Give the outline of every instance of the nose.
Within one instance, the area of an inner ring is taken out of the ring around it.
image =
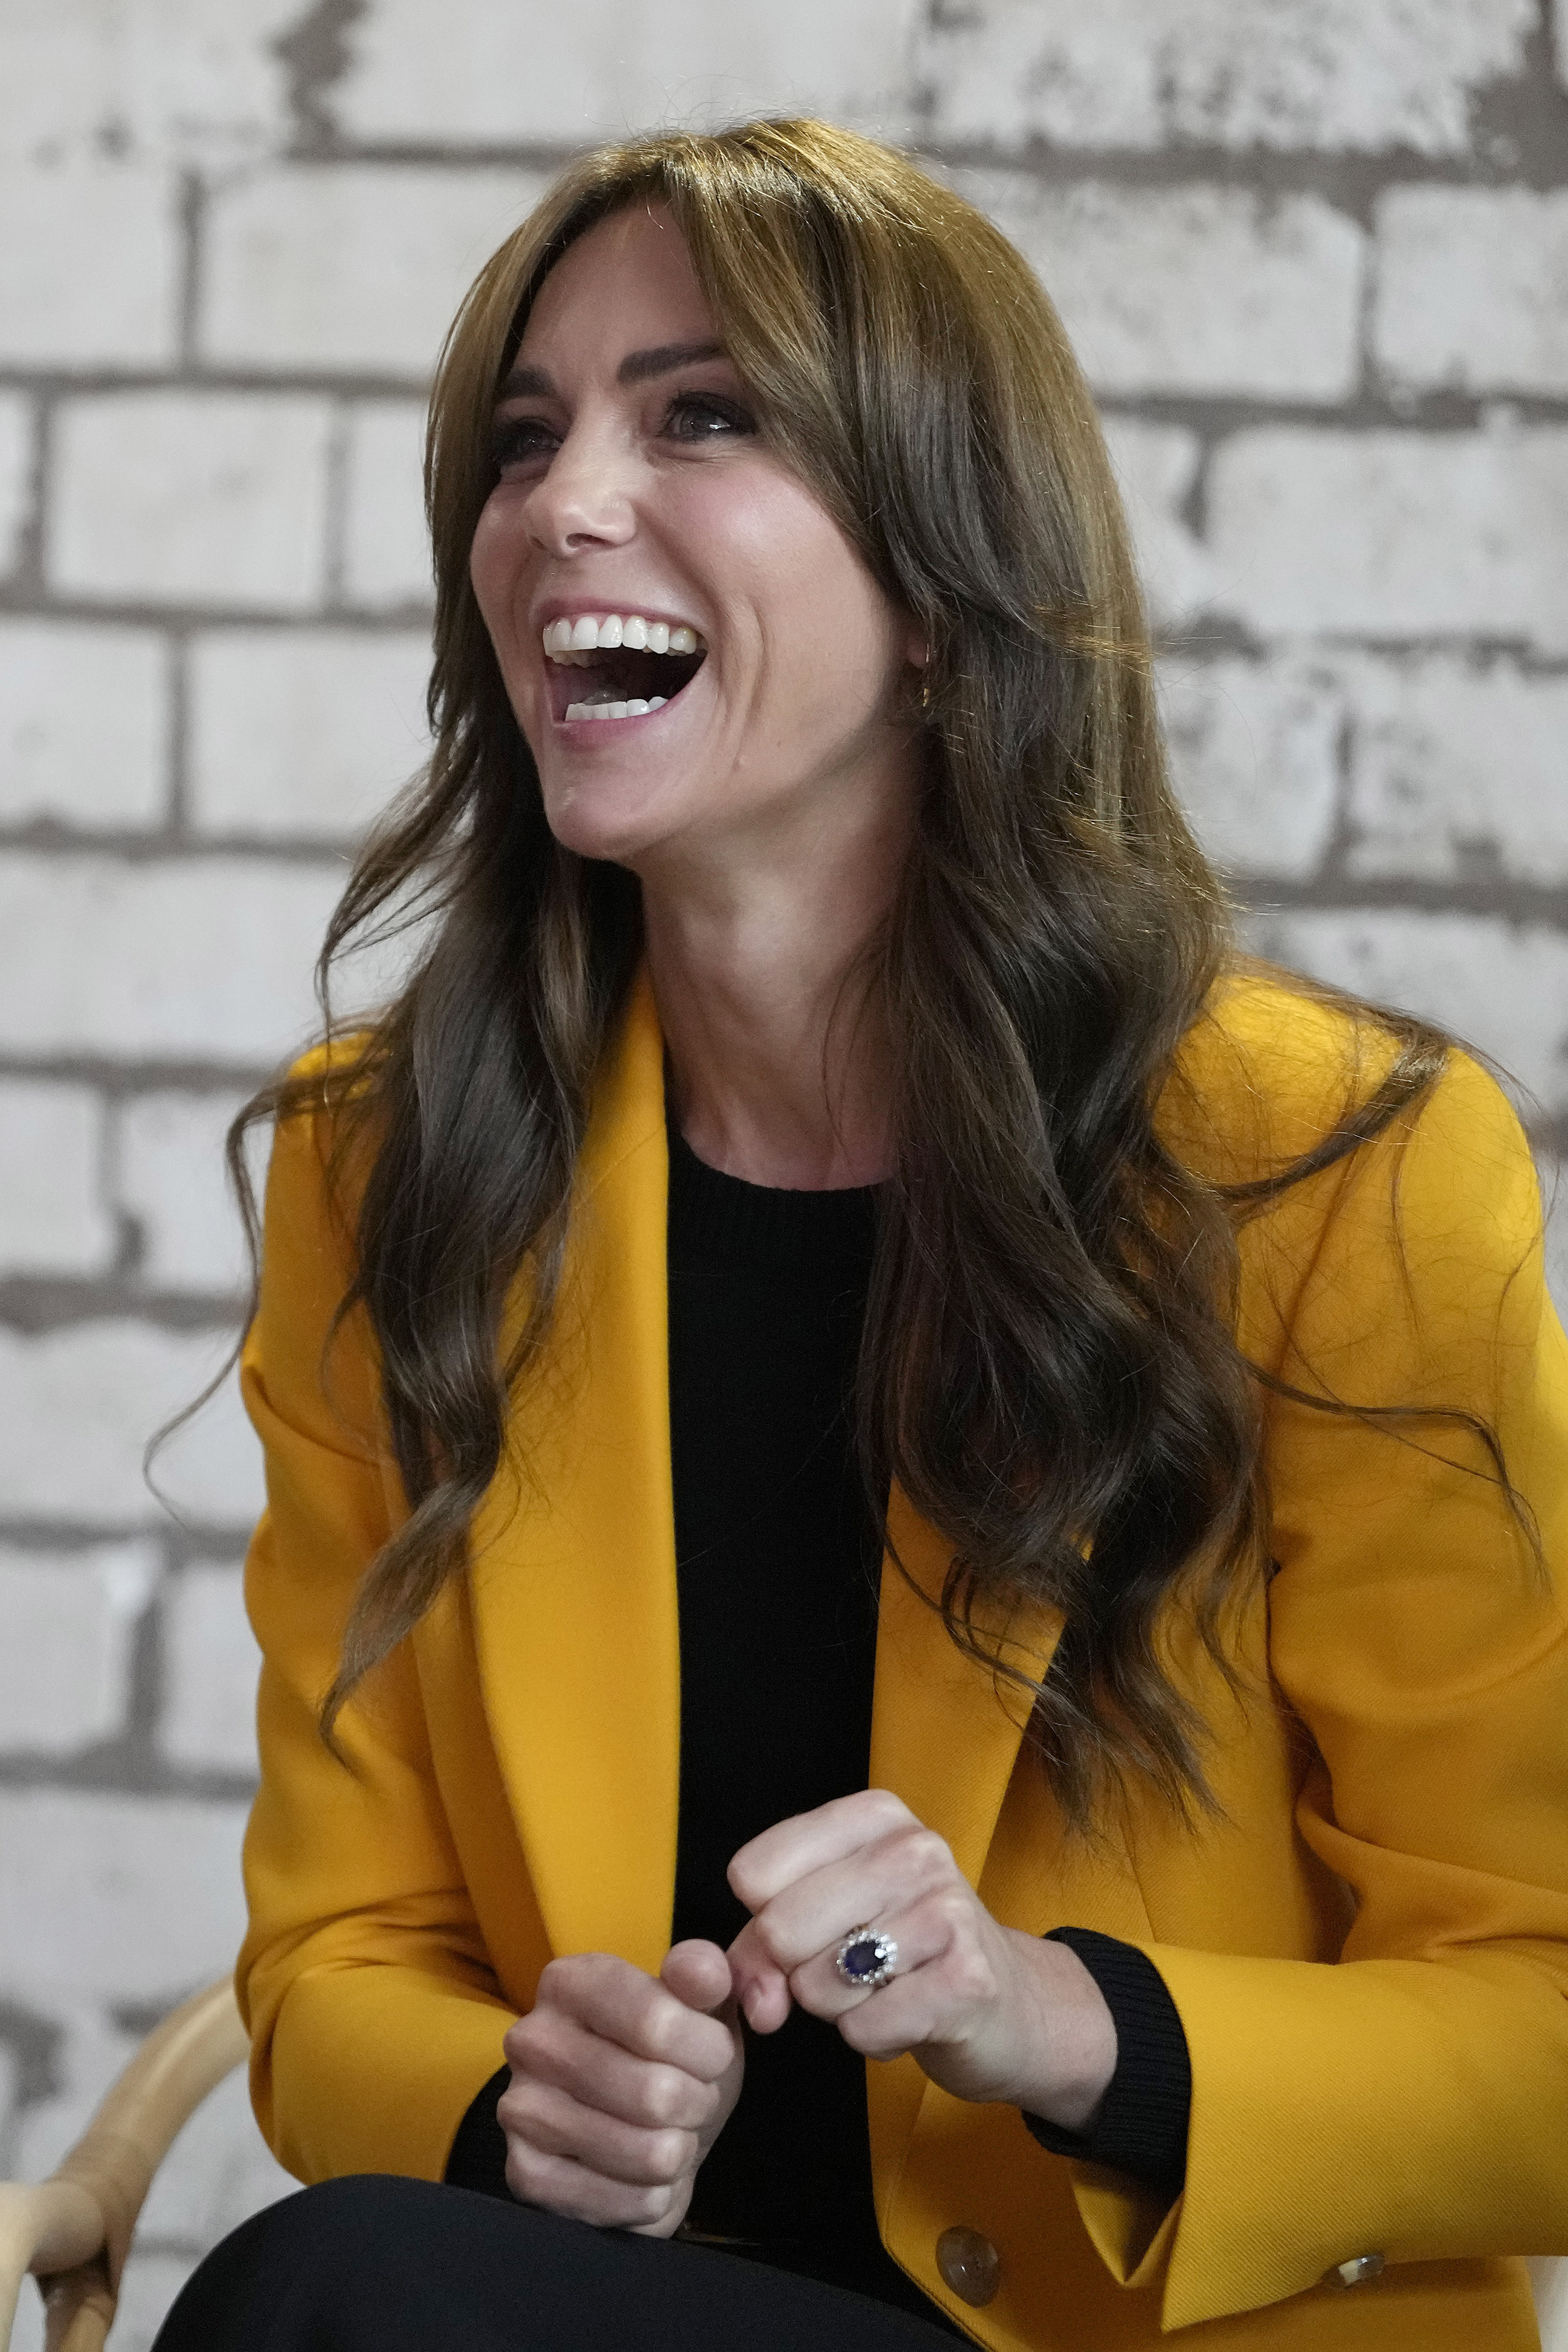
[[[597,547],[624,545],[635,532],[636,521],[631,488],[632,453],[617,445],[614,433],[578,422],[569,430],[527,502],[528,530],[538,544],[552,555],[569,556]]]

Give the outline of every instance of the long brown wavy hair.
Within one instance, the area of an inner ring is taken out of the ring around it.
[[[1033,1702],[1030,1733],[1068,1821],[1083,1825],[1106,1781],[1137,1772],[1184,1807],[1205,1800],[1199,1724],[1159,1666],[1154,1621],[1182,1577],[1213,1656],[1223,1597],[1261,1562],[1258,1381],[1233,1339],[1237,1215],[1373,1135],[1427,1087],[1445,1052],[1438,1034],[1394,1015],[1387,1076],[1303,1161],[1229,1198],[1172,1157],[1154,1118],[1177,1049],[1232,955],[1226,904],[1168,787],[1138,583],[1094,407],[1053,308],[1019,255],[980,214],[896,152],[819,122],[782,121],[641,139],[579,161],[479,273],[447,340],[432,399],[426,479],[437,587],[429,771],[366,844],[331,925],[321,975],[346,945],[417,907],[435,920],[412,976],[387,1011],[322,1065],[263,1089],[236,1129],[234,1169],[250,1120],[323,1108],[333,1116],[358,1269],[342,1311],[363,1309],[379,1351],[386,1426],[411,1512],[363,1576],[322,1727],[464,1565],[469,1519],[511,1444],[510,1402],[549,1324],[592,1087],[640,955],[639,886],[628,873],[557,845],[468,581],[469,544],[496,477],[489,452],[495,396],[544,274],[589,226],[633,202],[668,205],[769,442],[811,487],[931,646],[918,834],[875,959],[893,1042],[894,1171],[885,1187],[857,1388],[861,1464],[879,1508],[892,1480],[955,1548],[942,1608],[955,1640],[996,1665],[991,1627],[1026,1601],[1059,1606],[1066,1633]],[[527,1324],[503,1361],[502,1309],[525,1258],[534,1269]]]

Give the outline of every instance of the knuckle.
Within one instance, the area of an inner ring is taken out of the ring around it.
[[[686,2169],[692,2153],[692,2136],[684,2130],[670,2128],[653,2133],[648,2145],[649,2169],[654,2180],[662,2185],[673,2184]]]
[[[936,1832],[921,1825],[909,1830],[903,1840],[903,1849],[911,1870],[921,1883],[930,1884],[945,1877],[950,1866],[950,1854],[946,1843]]]

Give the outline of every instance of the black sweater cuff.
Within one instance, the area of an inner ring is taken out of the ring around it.
[[[496,2105],[510,2082],[510,2069],[503,2065],[482,2087],[463,2116],[457,2130],[443,2176],[444,2183],[509,2200],[510,2195],[505,2178],[506,2139],[496,2116]]]
[[[1138,1948],[1092,1930],[1064,1927],[1045,1938],[1068,1945],[1093,1977],[1116,2024],[1118,2049],[1116,2066],[1093,2123],[1086,2133],[1070,2132],[1026,2113],[1022,2119],[1036,2140],[1051,2153],[1089,2161],[1122,2172],[1171,2199],[1180,2192],[1184,2180],[1191,2095],[1190,2057],[1179,2014],[1158,1969]]]

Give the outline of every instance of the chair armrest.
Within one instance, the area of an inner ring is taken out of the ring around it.
[[[82,2137],[45,2183],[0,2185],[0,2352],[6,2352],[22,2279],[30,2272],[49,2279],[49,2352],[100,2352],[112,2317],[121,2276],[138,2216],[159,2163],[185,2122],[214,2088],[247,2055],[247,2040],[235,2004],[232,1980],[227,1978],[188,1999],[158,2026],[109,2090]]]

